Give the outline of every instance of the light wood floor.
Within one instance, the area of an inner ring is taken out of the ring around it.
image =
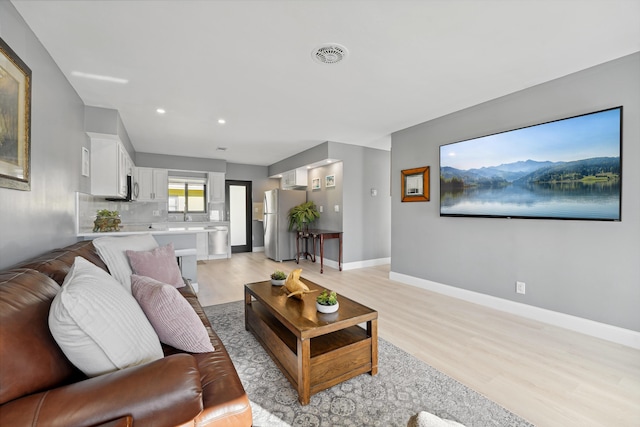
[[[319,275],[319,265],[301,260],[302,276],[377,310],[379,314],[379,335],[383,338],[538,426],[640,426],[640,351],[438,294],[389,280],[389,265],[340,272],[326,266],[324,274]],[[267,259],[263,253],[233,254],[232,259],[198,262],[199,298],[203,306],[243,300],[243,284],[267,279],[276,268],[288,272],[298,267],[294,262],[277,263]]]

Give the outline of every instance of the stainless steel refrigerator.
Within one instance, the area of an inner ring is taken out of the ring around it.
[[[295,259],[295,233],[288,230],[288,213],[291,208],[302,203],[306,202],[306,191],[296,190],[289,190],[274,189],[265,192],[264,205],[264,217],[263,221],[264,231],[264,242],[265,254],[267,257],[276,261],[281,261]]]

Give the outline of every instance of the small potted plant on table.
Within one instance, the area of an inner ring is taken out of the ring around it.
[[[332,291],[330,292],[325,289],[322,293],[317,296],[316,301],[316,308],[318,312],[325,313],[332,313],[337,311],[339,307],[339,303],[337,300],[337,296],[336,292]]]
[[[287,277],[285,273],[281,271],[277,270],[271,274],[271,284],[275,286],[283,286]]]

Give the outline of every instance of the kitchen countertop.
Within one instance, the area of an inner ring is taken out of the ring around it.
[[[89,237],[93,238],[101,236],[120,236],[142,234],[147,234],[147,233],[159,235],[166,234],[187,234],[211,231],[213,229],[218,226],[229,226],[229,221],[214,221],[210,222],[168,222],[148,224],[120,224],[121,231],[105,232],[94,232],[90,229],[79,230],[77,237]]]

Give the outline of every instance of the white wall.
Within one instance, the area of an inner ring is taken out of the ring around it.
[[[461,111],[392,134],[392,185],[395,190],[392,205],[392,272],[484,294],[635,331],[640,330],[640,106],[640,52]],[[613,222],[439,217],[439,146],[445,144],[613,107],[624,105],[623,128],[622,222]],[[431,166],[431,201],[424,203],[400,203],[400,170],[420,166]],[[526,295],[515,294],[515,280],[527,282]]]
[[[20,191],[0,188],[0,268],[7,267],[56,247],[61,247],[75,242],[75,192],[89,190],[89,179],[81,176],[81,146],[88,146],[88,139],[84,131],[84,104],[41,44],[10,2],[3,0],[0,4],[0,36],[32,70],[31,129],[31,191]]]

